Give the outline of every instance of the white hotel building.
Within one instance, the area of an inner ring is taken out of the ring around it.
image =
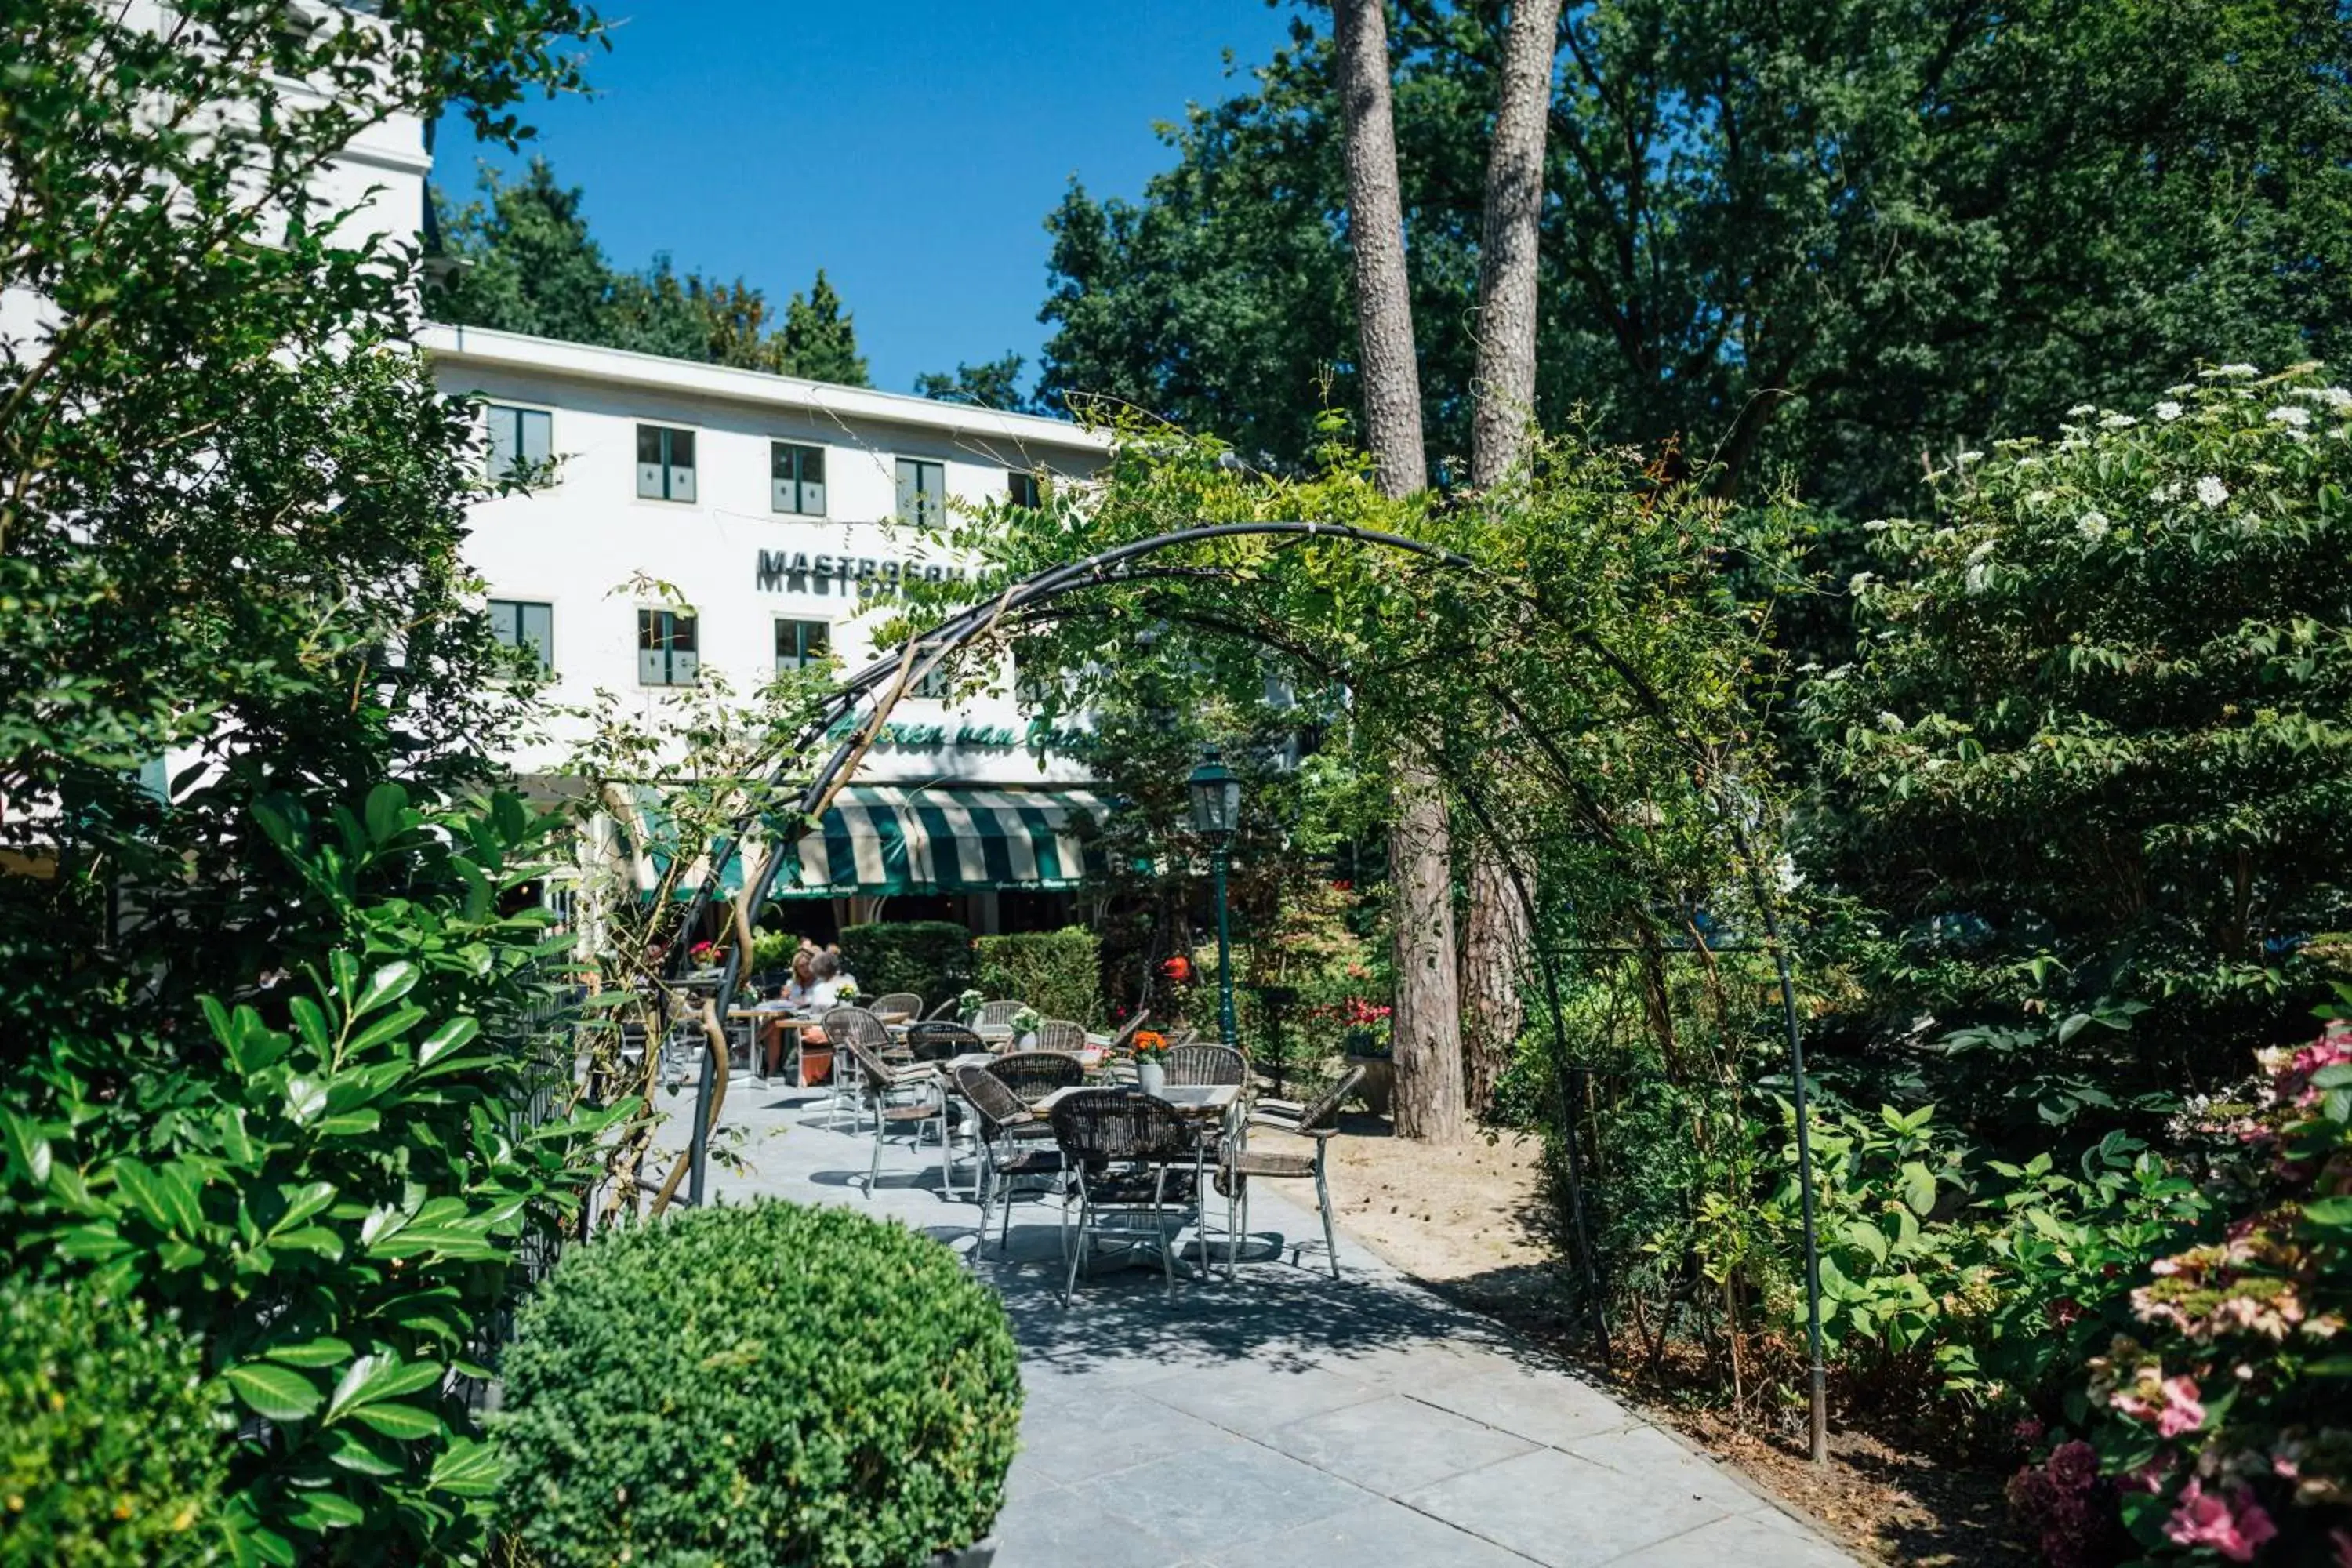
[[[736,692],[754,691],[779,668],[834,656],[852,668],[877,655],[869,591],[917,572],[934,580],[965,568],[925,548],[916,526],[942,509],[1034,498],[1039,484],[1092,474],[1107,452],[1104,438],[1060,421],[474,328],[434,325],[422,339],[443,392],[480,401],[492,468],[527,462],[532,487],[478,504],[467,549],[501,638],[535,650],[551,674],[550,703],[585,709],[601,689],[650,719],[702,673],[722,668]],[[873,913],[886,897],[888,918],[958,918],[982,932],[1061,921],[1081,868],[1080,819],[1100,810],[1083,769],[1055,749],[1013,698],[1009,670],[992,691],[956,697],[937,685],[912,692],[827,819],[802,840],[798,875],[780,893],[832,906],[800,910],[798,925],[812,932]],[[510,760],[520,774],[551,772],[582,735],[559,729]]]

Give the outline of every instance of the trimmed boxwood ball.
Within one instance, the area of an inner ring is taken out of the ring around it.
[[[493,1430],[509,1467],[501,1498],[502,1529],[549,1568],[908,1568],[984,1538],[999,1510],[1022,1407],[1016,1352],[1001,1304],[943,1246],[901,1226],[845,1210],[772,1202],[713,1208],[617,1233],[571,1252],[525,1308],[501,1363],[506,1407]]]
[[[227,1478],[232,1432],[224,1392],[203,1375],[201,1350],[192,1338],[129,1302],[110,1300],[85,1283],[62,1284],[16,1278],[0,1282],[0,1564],[7,1568],[171,1568],[226,1560],[220,1494]]]

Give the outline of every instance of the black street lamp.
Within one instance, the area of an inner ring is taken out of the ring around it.
[[[1187,781],[1194,831],[1210,845],[1213,859],[1217,915],[1221,1027],[1223,1042],[1229,1047],[1236,1047],[1237,1028],[1230,952],[1227,891],[1227,867],[1231,845],[1237,830],[1241,791],[1240,782],[1223,763],[1217,748],[1210,747]]]

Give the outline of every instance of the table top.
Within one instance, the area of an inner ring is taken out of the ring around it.
[[[730,1008],[727,1015],[730,1019],[764,1021],[794,1028],[816,1026],[818,1019],[777,1010],[751,1007]]]
[[[1231,1108],[1244,1093],[1240,1085],[1218,1085],[1211,1086],[1167,1086],[1155,1097],[1170,1104],[1181,1113],[1197,1116],[1217,1115]],[[1032,1110],[1047,1115],[1061,1100],[1073,1094],[1099,1091],[1092,1085],[1054,1090],[1033,1103]],[[1114,1092],[1139,1093],[1142,1091],[1129,1088]]]

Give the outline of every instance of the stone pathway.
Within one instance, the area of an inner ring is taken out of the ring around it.
[[[998,1568],[1583,1568],[1606,1563],[1630,1568],[1830,1568],[1851,1561],[1748,1484],[1478,1318],[1413,1285],[1342,1236],[1340,1281],[1310,1252],[1305,1265],[1245,1255],[1237,1284],[1181,1278],[1171,1303],[1158,1266],[1099,1268],[1062,1310],[1057,1208],[1024,1202],[1015,1208],[1008,1256],[975,1247],[976,1204],[943,1191],[937,1152],[892,1140],[874,1197],[863,1194],[870,1139],[826,1119],[821,1096],[738,1080],[724,1121],[741,1130],[745,1173],[711,1167],[712,1194],[722,1203],[761,1194],[853,1205],[907,1223],[956,1247],[1003,1296],[1021,1347],[1027,1407],[998,1534]],[[1314,1212],[1254,1189],[1251,1233],[1320,1238]]]

